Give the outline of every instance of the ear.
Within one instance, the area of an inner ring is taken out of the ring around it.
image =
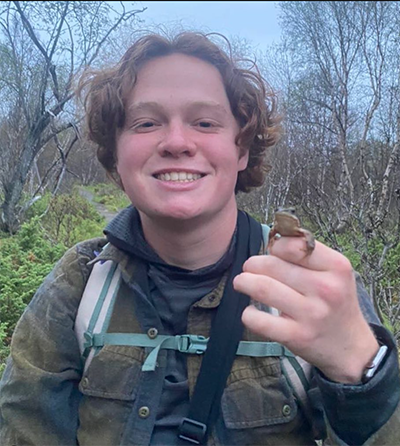
[[[249,159],[249,151],[250,150],[246,149],[243,151],[240,147],[239,151],[238,170],[238,172],[241,171],[245,170],[247,167]]]

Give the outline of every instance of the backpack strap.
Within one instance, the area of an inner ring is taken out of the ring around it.
[[[93,348],[93,337],[94,333],[106,333],[114,305],[115,299],[120,286],[121,274],[119,267],[115,262],[109,260],[104,262],[100,261],[95,263],[93,267],[85,288],[78,310],[74,327],[82,357],[84,361],[84,371],[86,371],[90,364],[92,359],[99,349],[99,347]]]
[[[307,419],[312,422],[312,418],[310,403],[307,393],[310,387],[309,377],[311,373],[312,366],[301,358],[295,356],[290,358],[281,356],[281,368],[295,396]]]
[[[249,305],[249,296],[238,292],[233,287],[233,278],[242,272],[244,262],[251,256],[259,253],[262,236],[260,224],[243,212],[239,211],[237,223],[237,237],[235,257],[224,291],[221,301],[211,327],[209,345],[202,361],[199,374],[196,382],[187,417],[183,419],[179,429],[179,437],[182,441],[198,444],[205,444],[220,411],[220,402],[243,332],[243,324],[241,320],[242,311]]]
[[[266,224],[261,224],[262,232],[263,248],[263,252],[266,253],[267,249],[268,241],[269,243],[269,238],[270,226]]]
[[[88,341],[86,343],[87,348],[92,348],[99,349],[106,345],[132,346],[154,348],[147,357],[142,367],[142,372],[155,371],[158,354],[161,349],[176,350],[182,353],[202,355],[207,349],[209,339],[199,335],[183,334],[185,335],[159,335],[155,338],[150,338],[147,334],[117,333],[96,333],[91,336],[87,336]],[[264,357],[275,356],[283,356],[294,359],[294,355],[287,348],[276,342],[240,341],[236,352],[236,356]]]

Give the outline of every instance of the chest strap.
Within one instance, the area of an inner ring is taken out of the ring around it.
[[[91,334],[87,331],[84,335],[86,340],[85,344],[85,348],[100,348],[106,345],[132,346],[154,348],[147,357],[142,367],[142,372],[155,371],[159,349],[175,350],[187,354],[196,354],[201,355],[206,351],[209,338],[205,338],[204,336],[187,334],[174,336],[160,335],[153,339],[146,334],[118,333],[107,333]],[[287,348],[278,343],[274,342],[240,341],[235,355],[255,357],[282,356],[294,358],[295,356]]]

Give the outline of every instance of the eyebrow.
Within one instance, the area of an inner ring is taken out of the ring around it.
[[[135,103],[130,105],[127,109],[127,114],[131,115],[132,114],[144,111],[150,111],[154,110],[154,111],[162,109],[162,107],[156,102],[138,102],[140,103]]]
[[[216,102],[210,101],[197,101],[192,103],[188,106],[191,108],[206,108],[213,109],[222,113],[227,114],[227,112],[226,108],[222,105]]]
[[[135,103],[129,106],[127,110],[127,114],[131,115],[136,113],[152,111],[164,111],[164,107],[160,104],[154,101],[149,101],[147,102],[143,102]],[[214,110],[225,115],[229,114],[225,107],[217,102],[211,101],[196,101],[194,102],[188,103],[186,107],[190,110],[197,109],[202,109],[202,108]]]

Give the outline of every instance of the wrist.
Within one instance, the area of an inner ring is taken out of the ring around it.
[[[352,344],[352,348],[342,350],[334,366],[329,367],[329,369],[321,370],[326,377],[332,381],[344,384],[359,384],[367,379],[364,377],[367,368],[373,366],[373,361],[381,347],[373,333],[368,326],[368,333],[361,338],[360,342]]]

